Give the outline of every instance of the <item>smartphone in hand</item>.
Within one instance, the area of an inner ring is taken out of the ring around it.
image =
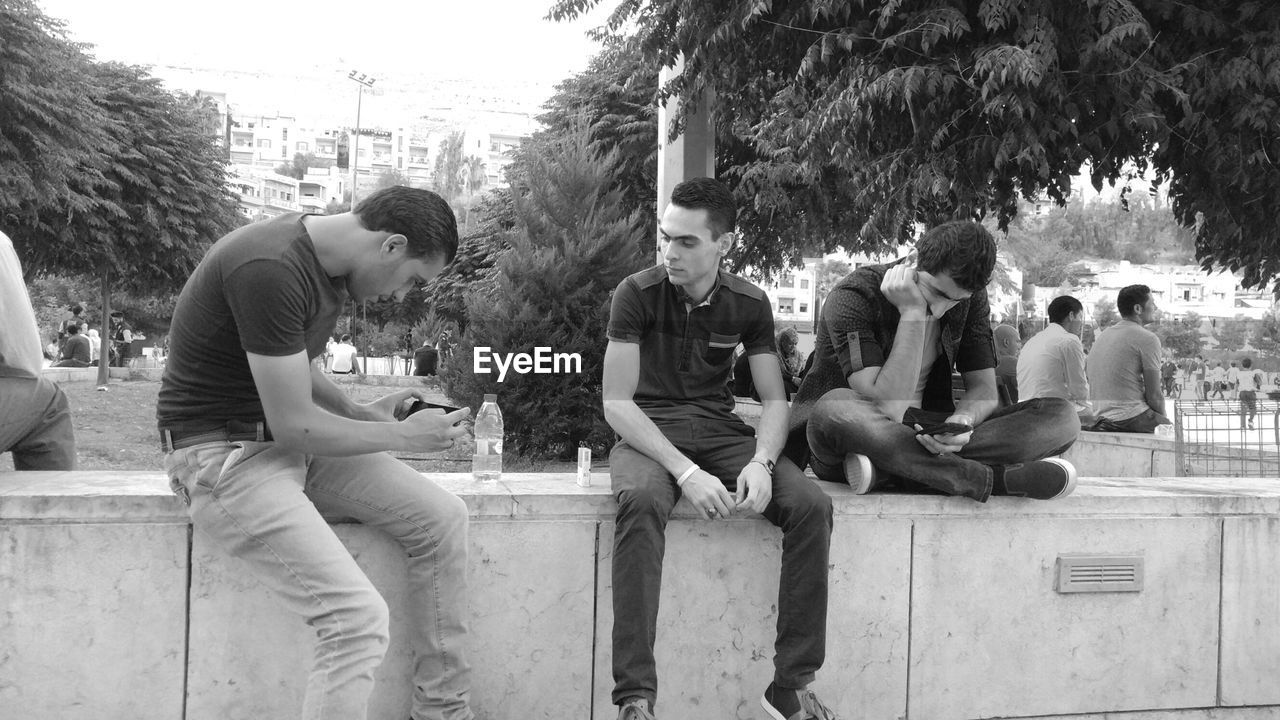
[[[446,414],[456,411],[460,408],[452,406],[421,400],[420,399],[413,402],[400,418],[402,420],[415,413],[427,409],[440,409]]]
[[[950,422],[937,423],[924,425],[917,431],[916,435],[928,435],[932,436],[941,435],[958,435],[967,433],[972,431],[973,427],[967,424]]]

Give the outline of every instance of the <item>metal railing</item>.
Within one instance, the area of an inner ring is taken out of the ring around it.
[[[1248,404],[1238,399],[1216,400],[1178,400],[1174,404],[1175,463],[1179,476],[1266,477],[1280,479],[1280,401],[1260,392],[1251,419]]]

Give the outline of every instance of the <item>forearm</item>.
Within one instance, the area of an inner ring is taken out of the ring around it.
[[[785,446],[790,408],[785,400],[767,400],[762,402],[762,412],[756,434],[756,456],[776,460]]]
[[[1157,375],[1144,372],[1144,386],[1145,390],[1144,395],[1147,405],[1154,411],[1163,415],[1165,412],[1165,406],[1163,393]]]
[[[680,452],[661,432],[656,425],[640,409],[633,400],[618,400],[604,400],[604,409],[605,419],[619,436],[638,451],[662,465],[673,477],[679,477],[693,465],[693,461]]]
[[[334,414],[313,405],[309,412],[302,413],[302,417],[292,418],[273,423],[268,419],[274,441],[283,447],[303,454],[327,456],[351,456],[386,451],[398,451],[411,449],[401,423],[356,420]]]
[[[900,422],[907,409],[914,403],[915,390],[922,371],[922,358],[928,323],[937,321],[922,316],[918,317],[904,315],[900,321],[891,351],[875,380],[872,391],[880,409],[893,420]]]
[[[358,413],[358,405],[352,401],[346,393],[331,380],[318,368],[312,366],[311,373],[311,380],[312,400],[319,407],[343,418],[355,418]]]
[[[994,389],[976,388],[971,391],[967,391],[958,403],[953,415],[967,415],[972,421],[972,425],[976,426],[981,423],[995,411],[999,405],[998,396]]]

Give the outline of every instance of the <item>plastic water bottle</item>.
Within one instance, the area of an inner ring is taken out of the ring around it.
[[[504,427],[502,415],[497,403],[496,394],[486,394],[482,405],[476,416],[473,427],[476,449],[473,458],[473,478],[478,481],[496,481],[501,477],[503,436]]]

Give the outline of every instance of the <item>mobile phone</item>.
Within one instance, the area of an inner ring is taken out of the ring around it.
[[[401,419],[407,418],[408,416],[425,409],[438,409],[442,410],[447,414],[459,410],[460,408],[448,405],[421,400],[418,399],[410,406]]]
[[[941,435],[958,435],[970,432],[973,430],[972,426],[962,423],[946,422],[924,425],[917,431],[916,435],[928,435],[932,436]]]

